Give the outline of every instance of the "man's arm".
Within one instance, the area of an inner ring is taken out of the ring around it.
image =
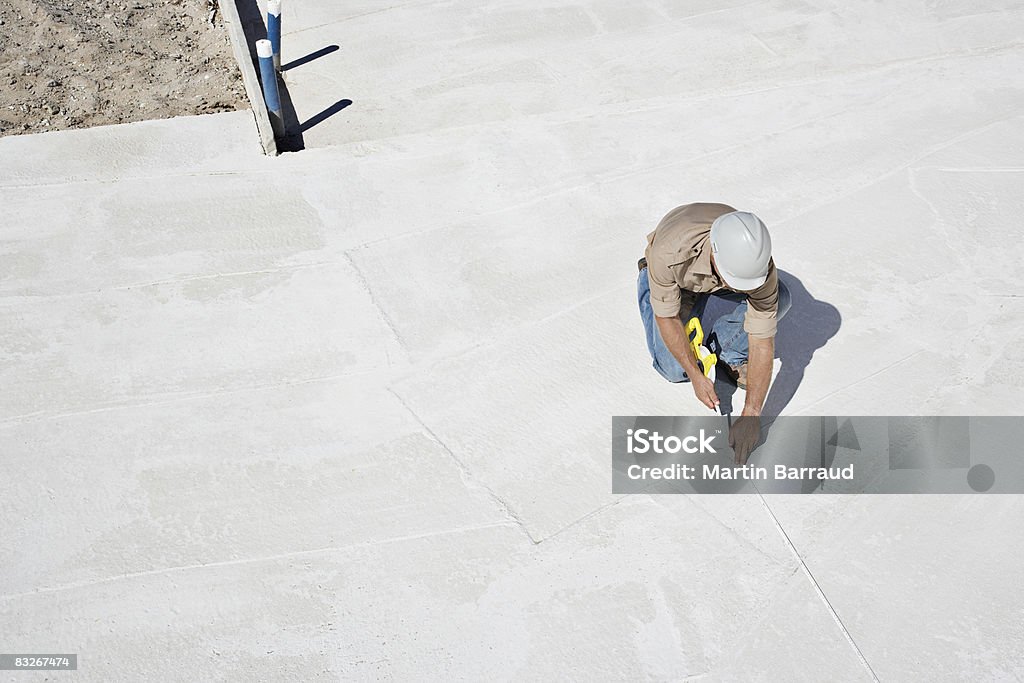
[[[749,344],[746,397],[742,415],[759,416],[764,404],[771,380],[774,352],[774,337],[762,338],[752,336],[748,336]]]
[[[719,406],[719,400],[714,389],[714,383],[703,374],[697,364],[696,359],[691,349],[688,336],[681,320],[678,316],[668,317],[661,317],[656,315],[655,319],[663,340],[667,348],[678,361],[690,379],[697,397],[704,405],[713,410]]]
[[[761,424],[760,417],[771,381],[778,302],[778,286],[777,275],[773,263],[764,286],[748,294],[748,308],[744,326],[748,334],[749,350],[747,364],[747,384],[745,404],[741,416],[734,421],[730,429],[729,442],[734,449],[735,463],[744,464],[760,439]]]
[[[774,351],[774,337],[761,338],[750,335],[749,340],[749,350],[747,374],[747,384],[745,404],[741,416],[732,423],[729,434],[729,444],[734,448],[734,460],[737,465],[745,464],[750,454],[760,439],[761,422],[760,417],[771,379],[771,374]]]
[[[743,327],[748,334],[749,350],[748,358],[746,399],[743,414],[754,416],[760,415],[769,389],[774,355],[774,337],[777,327],[777,318],[779,299],[779,287],[777,271],[772,260],[765,283],[757,289],[747,293],[748,306]]]
[[[691,349],[688,336],[679,314],[684,311],[690,311],[694,302],[694,293],[684,292],[676,281],[674,274],[664,261],[649,249],[647,274],[651,293],[650,300],[656,323],[663,341],[670,352],[680,364],[690,380],[696,396],[704,405],[713,410],[720,404],[714,389],[714,383],[699,370],[696,359]]]

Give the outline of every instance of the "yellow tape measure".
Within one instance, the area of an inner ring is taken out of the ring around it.
[[[717,362],[717,358],[716,354],[710,352],[707,347],[703,345],[704,335],[700,321],[698,317],[692,317],[686,324],[685,329],[689,339],[692,350],[702,369],[705,376],[714,380],[714,370]]]

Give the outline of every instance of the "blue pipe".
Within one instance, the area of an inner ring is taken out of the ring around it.
[[[271,44],[275,69],[280,69],[281,61],[281,9],[279,0],[272,0],[268,1],[267,28],[268,38]]]
[[[283,114],[277,78],[277,72],[274,66],[272,48],[269,40],[259,40],[256,44],[259,61],[264,97],[276,134],[280,135],[282,130]]]

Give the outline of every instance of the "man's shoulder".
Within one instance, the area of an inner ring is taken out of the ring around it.
[[[737,210],[731,206],[722,203],[696,202],[678,206],[668,213],[663,220],[671,218],[676,221],[689,221],[697,223],[705,223],[709,224],[721,215]]]
[[[691,203],[676,207],[666,214],[657,225],[655,232],[705,230],[709,230],[712,223],[721,215],[735,211],[733,207],[719,203]]]
[[[683,249],[689,249],[695,246],[709,233],[711,224],[721,215],[735,211],[733,207],[724,204],[699,202],[678,206],[666,214],[648,237],[651,244],[673,251]]]

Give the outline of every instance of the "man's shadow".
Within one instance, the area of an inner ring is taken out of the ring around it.
[[[814,298],[799,279],[790,273],[779,270],[778,275],[788,288],[791,295],[791,308],[779,323],[775,341],[775,357],[781,361],[781,368],[771,385],[762,412],[762,418],[776,418],[788,405],[802,381],[807,367],[816,351],[825,346],[840,328],[842,319],[838,310],[829,303]],[[719,316],[733,310],[735,303],[711,296],[701,317],[703,329],[710,330]],[[732,399],[736,389],[735,385],[723,377],[724,372],[717,372],[716,387],[724,414],[738,414],[743,406],[732,406]]]
[[[816,351],[824,346],[840,329],[842,318],[840,312],[829,303],[814,298],[799,279],[790,273],[780,270],[779,275],[785,282],[792,296],[792,307],[778,326],[775,348],[776,357],[781,360],[781,369],[771,386],[762,413],[770,417],[778,416],[789,403],[803,379],[805,371]]]

